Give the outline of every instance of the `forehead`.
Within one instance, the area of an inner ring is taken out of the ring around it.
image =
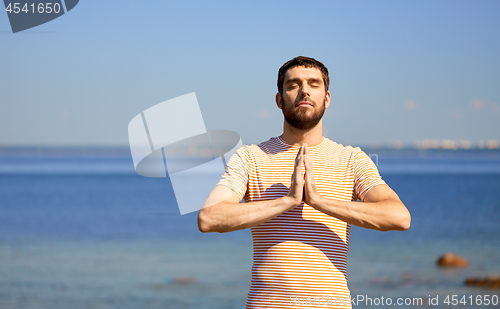
[[[284,78],[285,83],[287,80],[294,79],[300,79],[304,80],[315,79],[323,80],[322,72],[317,68],[312,67],[296,66],[286,71]]]

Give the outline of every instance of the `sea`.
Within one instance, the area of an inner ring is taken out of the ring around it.
[[[118,148],[0,148],[0,309],[92,309],[216,308],[221,309],[244,308],[251,278],[252,256],[252,242],[249,230],[226,233],[199,233],[196,222],[197,212],[180,215],[169,178],[147,178],[135,173],[130,150]],[[378,308],[390,306],[404,308],[500,308],[500,289],[484,288],[464,285],[466,278],[500,275],[500,150],[364,149],[378,167],[383,179],[395,190],[412,215],[411,229],[385,232],[352,227],[348,260],[349,284],[353,308]],[[452,252],[467,259],[469,267],[444,269],[436,266],[436,260],[446,252]],[[303,308],[318,307],[315,299]]]

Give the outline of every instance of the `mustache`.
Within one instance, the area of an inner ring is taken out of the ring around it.
[[[310,103],[313,105],[316,105],[316,102],[308,97],[303,98],[297,99],[296,99],[294,103],[295,106],[299,105],[301,102],[305,102]]]

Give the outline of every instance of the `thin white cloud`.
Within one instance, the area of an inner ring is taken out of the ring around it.
[[[498,103],[493,103],[492,105],[492,109],[494,113],[499,114],[500,114],[500,104]]]
[[[480,99],[474,99],[471,103],[472,108],[477,109],[481,109],[487,105],[487,101]]]
[[[410,99],[411,100],[408,100],[405,104],[405,109],[410,110],[408,111],[413,111],[417,109],[418,109],[419,106],[418,105],[415,101]]]
[[[265,109],[258,109],[260,110],[256,110],[253,114],[253,116],[257,118],[264,119],[270,118],[271,114],[270,114],[269,110]]]
[[[471,101],[471,107],[476,110],[482,110],[488,113],[494,112],[492,113],[496,114],[500,114],[500,104],[496,102],[492,102],[487,99],[475,99]]]
[[[462,111],[455,109],[451,110],[449,110],[446,114],[447,117],[457,120],[460,120],[464,118],[464,113]]]

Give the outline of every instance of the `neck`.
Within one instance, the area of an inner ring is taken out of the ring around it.
[[[322,119],[315,127],[308,130],[300,130],[291,126],[285,121],[284,124],[284,128],[283,133],[281,137],[284,141],[290,144],[297,144],[308,143],[309,146],[313,146],[318,144],[323,141],[322,128]]]

